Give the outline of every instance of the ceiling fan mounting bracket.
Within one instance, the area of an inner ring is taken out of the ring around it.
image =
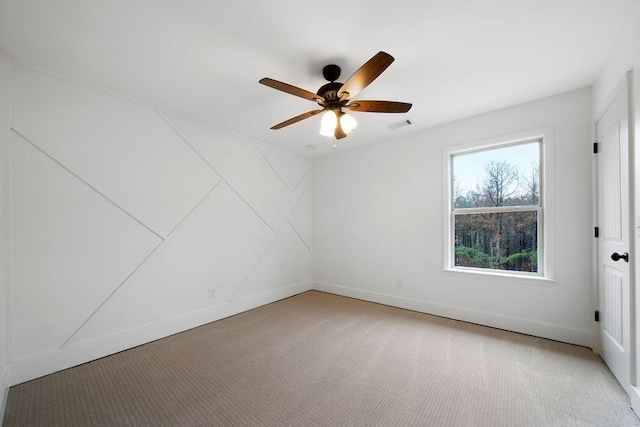
[[[335,82],[339,77],[341,73],[341,68],[337,65],[333,64],[329,64],[324,67],[322,71],[323,73],[324,78],[330,82]]]

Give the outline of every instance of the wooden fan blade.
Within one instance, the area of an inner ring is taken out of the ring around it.
[[[389,101],[361,100],[356,100],[345,106],[353,111],[366,112],[393,113],[403,113],[408,112],[411,108],[413,104],[408,103]]]
[[[363,89],[373,81],[394,61],[393,57],[387,53],[381,51],[375,55],[352,75],[343,85],[338,92],[338,96],[341,97],[346,93],[348,94],[348,98],[353,98]]]
[[[277,130],[290,125],[311,117],[320,113],[324,111],[325,110],[313,110],[308,112],[307,112],[287,120],[271,127],[272,130]]]
[[[324,103],[324,98],[321,96],[301,88],[282,82],[269,78],[264,78],[260,80],[259,79],[259,83],[278,90],[315,102]]]

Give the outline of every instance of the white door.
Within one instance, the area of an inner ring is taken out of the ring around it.
[[[627,85],[625,84],[619,91],[604,114],[596,123],[598,148],[596,157],[598,222],[599,234],[597,241],[598,282],[601,356],[628,394],[631,383],[630,370],[631,355],[630,316],[630,273],[629,262],[633,259],[628,253],[630,249],[629,214],[629,167]]]

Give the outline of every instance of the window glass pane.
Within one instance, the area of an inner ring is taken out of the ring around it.
[[[537,239],[538,231],[538,211],[511,212],[482,214],[465,214],[455,215],[455,233],[454,266],[508,270],[524,272],[538,272],[538,243]]]
[[[460,208],[539,205],[539,157],[540,145],[538,141],[504,147],[464,154],[454,155],[452,159],[453,183],[453,209]]]

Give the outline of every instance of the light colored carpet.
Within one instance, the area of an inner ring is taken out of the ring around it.
[[[83,365],[10,388],[4,427],[21,426],[586,426],[623,426],[640,425],[624,392],[598,356],[589,349],[318,292],[312,291]]]

